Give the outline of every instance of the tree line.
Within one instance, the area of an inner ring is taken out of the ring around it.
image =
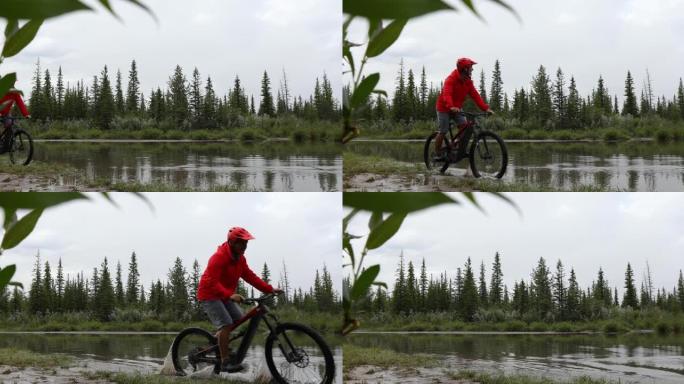
[[[147,96],[141,91],[136,61],[132,59],[125,91],[120,69],[113,76],[105,64],[100,74],[94,76],[88,86],[82,79],[75,84],[64,83],[62,68],[58,69],[57,78],[54,84],[49,69],[42,70],[38,60],[32,80],[32,92],[28,103],[33,119],[54,121],[87,119],[102,129],[109,129],[116,118],[145,118],[154,120],[160,126],[183,130],[225,128],[243,125],[247,116],[268,116],[272,117],[293,116],[305,119],[334,121],[340,118],[339,104],[334,96],[331,84],[326,74],[320,79],[316,77],[313,92],[309,97],[295,96],[289,88],[287,76],[284,70],[274,99],[272,80],[265,70],[261,79],[260,102],[256,104],[253,95],[247,95],[240,79],[236,74],[232,87],[222,96],[216,92],[210,75],[203,81],[197,68],[195,67],[189,80],[178,64],[169,78],[166,90],[159,87],[150,90]]]
[[[556,71],[554,80],[543,65],[539,67],[537,73],[532,79],[529,88],[521,87],[509,95],[503,90],[502,70],[500,61],[496,60],[488,88],[484,70],[480,71],[479,79],[473,79],[481,96],[502,118],[511,120],[514,125],[540,126],[549,129],[579,129],[602,125],[605,118],[616,116],[646,117],[655,116],[674,121],[684,120],[684,83],[680,77],[676,94],[669,98],[664,95],[658,96],[654,93],[650,74],[647,70],[643,86],[638,98],[634,78],[629,70],[626,75],[622,104],[618,103],[617,94],[612,94],[606,86],[603,77],[599,76],[596,85],[588,95],[580,95],[577,89],[575,78],[571,75],[569,81],[560,66]],[[361,113],[362,117],[370,121],[389,120],[407,122],[419,120],[430,120],[435,118],[435,105],[442,87],[427,83],[426,68],[422,67],[419,81],[412,69],[406,70],[403,60],[399,64],[393,96],[390,100],[381,93],[367,99]],[[464,105],[464,109],[472,112],[478,109],[469,98]]]
[[[168,271],[166,281],[159,280],[151,281],[147,289],[140,280],[136,253],[132,252],[130,257],[125,281],[120,261],[114,266],[110,266],[107,258],[87,276],[82,271],[74,276],[64,275],[61,258],[58,262],[56,272],[51,267],[49,262],[41,263],[40,254],[36,255],[30,288],[27,294],[15,286],[11,292],[7,287],[0,295],[0,314],[16,315],[22,313],[41,316],[56,313],[86,312],[94,319],[105,321],[115,320],[115,313],[125,310],[136,310],[156,318],[191,320],[202,320],[204,315],[196,295],[202,271],[196,258],[188,271],[178,256]],[[277,297],[276,306],[289,306],[309,312],[323,311],[334,312],[340,308],[340,297],[334,288],[330,274],[325,265],[321,272],[316,268],[314,284],[307,289],[295,288],[290,283],[284,260],[278,282],[273,282],[269,266],[265,262],[260,272],[262,279],[283,289],[284,293]],[[261,294],[252,287],[247,288],[241,279],[237,292],[248,298]]]
[[[612,286],[606,279],[602,267],[598,271],[595,279],[588,287],[580,287],[573,267],[569,272],[560,259],[556,264],[555,271],[551,270],[544,258],[540,258],[529,279],[516,281],[511,289],[504,284],[500,253],[496,252],[488,280],[484,262],[480,263],[479,276],[469,257],[462,269],[458,267],[455,276],[450,276],[445,272],[436,277],[427,275],[424,258],[419,269],[410,261],[406,264],[402,253],[400,257],[393,289],[389,292],[381,286],[369,292],[361,307],[368,312],[389,312],[397,314],[440,312],[452,312],[463,321],[491,321],[502,320],[506,316],[528,321],[572,321],[602,319],[608,309],[620,307],[634,310],[656,308],[671,312],[684,311],[684,277],[680,269],[677,286],[670,291],[655,288],[648,263],[641,285],[638,290],[631,264],[627,264],[621,298],[616,286]]]

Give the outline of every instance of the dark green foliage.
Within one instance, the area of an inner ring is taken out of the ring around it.
[[[625,82],[625,100],[623,106],[622,114],[626,115],[628,114],[635,117],[639,115],[633,81],[632,77],[630,72],[628,70],[627,76]]]
[[[136,254],[135,252],[132,252],[129,264],[127,283],[126,294],[126,300],[127,305],[132,306],[136,306],[139,302],[141,295],[139,295],[140,280],[140,276],[138,270]]]
[[[264,71],[261,84],[261,100],[259,108],[259,115],[261,116],[265,115],[270,116],[275,116],[275,107],[271,90],[270,80],[266,71]]]
[[[636,288],[634,282],[633,272],[630,263],[628,263],[625,275],[625,292],[623,297],[622,306],[625,307],[630,307],[634,309],[638,309],[638,301],[637,297]]]

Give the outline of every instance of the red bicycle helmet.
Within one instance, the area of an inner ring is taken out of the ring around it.
[[[249,240],[251,240],[255,238],[245,229],[241,227],[232,227],[228,232],[227,238],[229,242],[231,242],[236,239]]]
[[[466,68],[472,67],[474,64],[478,64],[476,62],[469,58],[463,57],[464,58],[459,58],[457,61],[457,69],[460,71]]]

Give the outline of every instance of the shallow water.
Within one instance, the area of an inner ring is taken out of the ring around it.
[[[503,181],[531,184],[563,190],[570,190],[585,186],[592,186],[604,189],[636,191],[684,191],[684,143],[628,142],[615,144],[598,142],[594,143],[554,143],[544,142],[532,143],[508,142],[509,165]],[[394,142],[360,141],[349,144],[346,149],[359,154],[381,156],[412,163],[423,163],[423,142]],[[456,168],[463,168],[467,162],[456,164]]]
[[[47,334],[31,333],[0,333],[0,348],[11,347],[28,350],[39,353],[62,353],[76,357],[75,361],[79,365],[79,369],[85,368],[89,371],[109,371],[150,374],[159,373],[176,334],[151,335],[142,333],[131,332],[129,333],[103,334],[104,335],[71,333],[67,334],[51,333]],[[248,352],[244,362],[248,367],[247,371],[234,374],[221,373],[228,378],[246,380],[250,381],[260,373],[268,370],[264,358],[263,335],[257,334]],[[331,345],[336,363],[336,383],[342,383],[342,349],[339,341],[332,337],[325,337],[327,342]]]
[[[366,347],[379,347],[410,354],[421,353],[434,354],[446,360],[444,365],[453,370],[466,369],[508,374],[520,374],[565,379],[569,377],[586,375],[596,378],[619,380],[623,383],[659,383],[672,384],[684,382],[684,336],[665,337],[654,334],[630,334],[617,336],[595,335],[490,335],[476,334],[471,335],[425,334],[384,334],[366,333],[349,336],[349,343]]]
[[[202,190],[223,186],[231,186],[240,190],[296,191],[337,191],[341,189],[340,185],[342,166],[340,147],[335,144],[278,142],[251,144],[237,142],[207,143],[170,142],[140,143],[102,142],[98,143],[68,142],[36,142],[34,159],[44,162],[66,164],[79,169],[88,181],[105,180],[114,183],[136,182],[141,184],[160,183],[170,186]],[[59,183],[68,184],[76,182],[62,177]]]

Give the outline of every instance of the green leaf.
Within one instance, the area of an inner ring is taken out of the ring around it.
[[[387,284],[383,282],[374,282],[371,284],[378,286],[384,287],[386,289],[388,288]]]
[[[380,19],[370,19],[371,20],[368,20],[369,24],[368,37],[370,41],[375,35],[381,31],[383,27],[382,20]]]
[[[392,22],[386,27],[379,31],[374,36],[369,42],[366,52],[366,56],[371,57],[375,57],[381,54],[397,40],[406,24],[408,20],[406,19],[399,19]]]
[[[374,93],[382,95],[386,97],[388,97],[387,92],[383,90],[376,90],[378,89],[372,91],[372,93]]]
[[[385,192],[381,193],[365,192],[351,192],[343,194],[343,205],[357,209],[369,211],[409,213],[443,204],[448,204],[453,203],[458,204],[459,202],[453,198],[441,192],[410,193],[398,192]]]
[[[41,207],[33,210],[15,223],[7,229],[2,240],[2,244],[0,247],[4,250],[11,249],[23,241],[33,230],[38,220],[42,214],[43,210]]]
[[[403,221],[407,215],[407,213],[393,213],[385,220],[374,228],[370,233],[365,244],[367,249],[375,249],[381,246],[392,237],[394,236],[401,226]]]
[[[16,19],[8,19],[7,24],[4,32],[6,40],[13,34],[18,30],[18,20]]]
[[[361,210],[357,209],[353,209],[343,220],[343,231],[346,231],[346,229],[350,220]]]
[[[8,39],[5,42],[2,52],[2,56],[7,57],[11,57],[17,54],[33,40],[44,21],[41,19],[34,19],[29,21],[25,24]]]
[[[8,285],[12,286],[16,286],[22,289],[24,289],[24,287],[22,283],[18,282],[9,282]]]
[[[351,289],[350,296],[352,300],[357,300],[365,296],[369,288],[379,273],[380,269],[380,266],[376,264],[364,270],[355,282]]]
[[[371,231],[376,227],[383,222],[383,217],[382,212],[373,212],[371,216],[368,224]]]
[[[17,221],[16,209],[9,207],[5,207],[4,210],[4,218],[3,229],[6,230]]]
[[[63,14],[81,10],[88,10],[92,9],[79,0],[2,0],[2,6],[0,6],[0,17],[12,19],[45,19],[58,16]]]
[[[351,106],[355,107],[365,102],[372,91],[378,83],[380,78],[380,73],[374,73],[363,79],[359,85],[354,91],[351,97]]]
[[[450,5],[441,0],[343,0],[343,12],[350,15],[365,17],[371,19],[409,19],[430,13],[435,11],[453,9]]]
[[[89,199],[89,197],[79,192],[55,192],[47,193],[25,192],[5,192],[0,195],[0,207],[9,207],[17,209],[26,209],[45,208],[64,203],[69,201],[81,199]]]
[[[16,266],[14,265],[10,265],[1,270],[0,268],[0,292],[4,292],[4,288],[8,285],[16,270]]]
[[[8,92],[10,88],[14,87],[14,85],[16,81],[16,73],[10,73],[0,78],[0,95],[4,95]]]

